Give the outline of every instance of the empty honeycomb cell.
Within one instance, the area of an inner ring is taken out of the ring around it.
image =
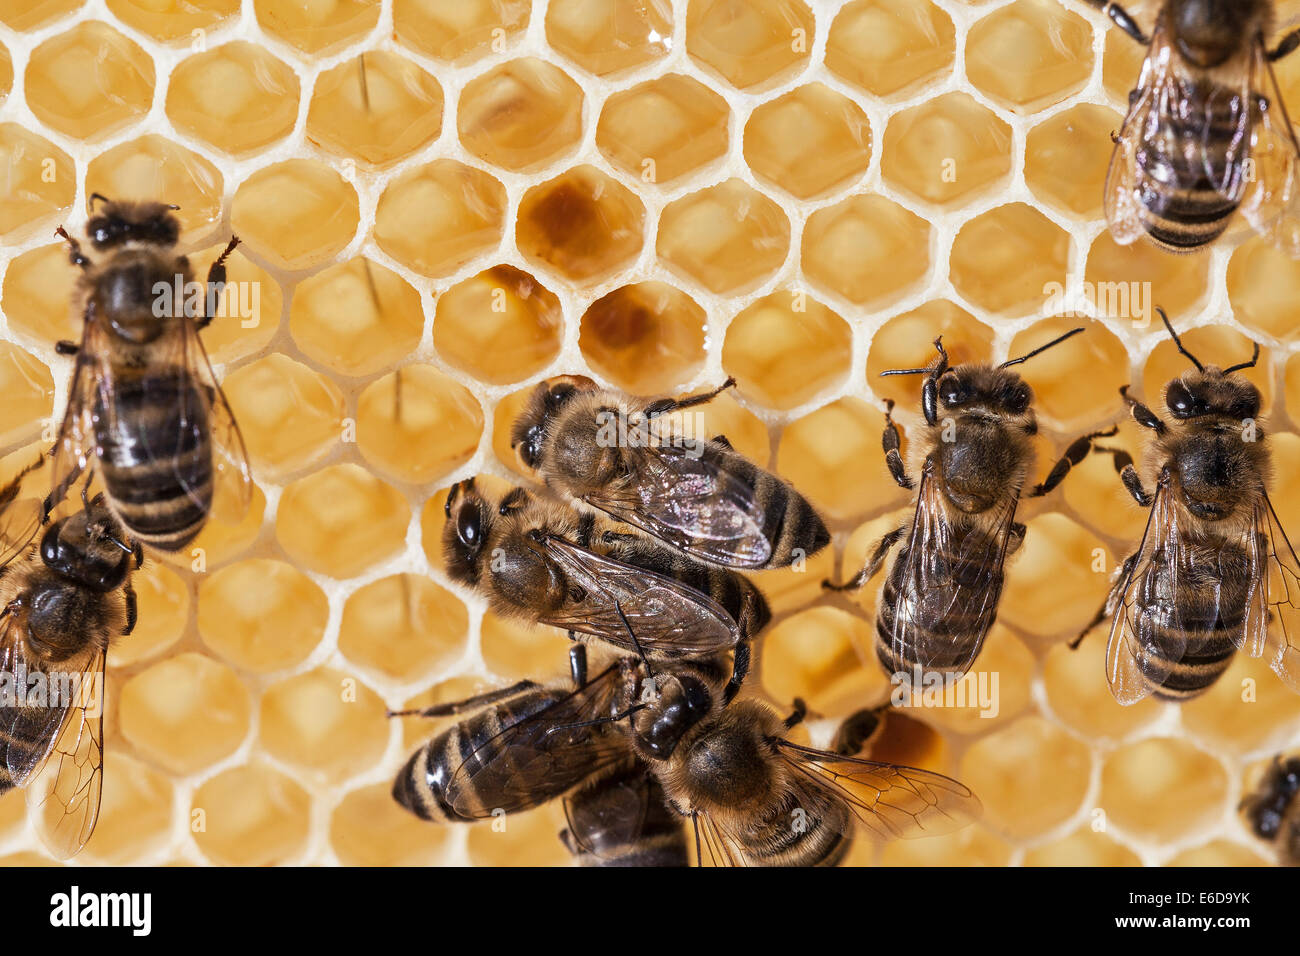
[[[1290,259],[1266,239],[1258,237],[1244,243],[1234,251],[1227,272],[1228,291],[1234,318],[1249,330],[1285,342],[1294,341],[1300,334],[1300,325],[1295,318],[1294,305],[1300,292],[1300,264]]]
[[[1106,681],[1106,645],[1111,625],[1107,622],[1102,626],[1094,628],[1075,651],[1064,643],[1051,647],[1043,663],[1043,685],[1047,688],[1048,704],[1057,717],[1090,740],[1120,740],[1137,732],[1161,715],[1161,703],[1151,697],[1130,706],[1121,705],[1114,698]]]
[[[739,179],[734,178],[675,200],[663,209],[658,228],[657,255],[671,270],[692,279],[716,294],[739,294],[751,289],[778,269],[786,259],[790,240],[790,222],[780,206]]]
[[[1296,487],[1300,479],[1300,437],[1290,433],[1275,433],[1269,437],[1269,447],[1273,458],[1274,472],[1273,480],[1270,484],[1270,499],[1279,517],[1281,526],[1293,541],[1300,533],[1300,488]],[[1293,358],[1288,365],[1288,378],[1294,376],[1300,368],[1300,359]],[[1294,394],[1293,385],[1288,385],[1289,396]],[[1293,399],[1289,407],[1296,408],[1297,404]]]
[[[83,320],[68,307],[77,273],[69,264],[67,247],[61,242],[32,249],[11,259],[5,272],[0,300],[0,310],[6,316],[10,329],[29,336],[42,345],[48,345],[61,339],[80,340]]]
[[[0,342],[0,395],[4,395],[4,401],[0,407],[0,445],[7,445],[33,437],[42,431],[42,422],[53,414],[54,382],[50,369],[32,355],[6,342]]]
[[[928,365],[939,357],[933,343],[940,336],[953,364],[990,361],[994,332],[958,306],[947,300],[934,300],[890,319],[872,337],[866,365],[866,375],[871,390],[884,398],[894,400],[904,412],[920,411],[921,390],[918,381],[910,376],[880,376],[886,370],[920,368]]]
[[[1014,848],[982,826],[976,824],[964,827],[953,833],[927,838],[894,841],[886,844],[881,852],[880,865],[889,867],[969,866],[988,867],[1007,866],[1011,860]],[[873,844],[861,839],[855,842],[854,856]],[[855,861],[852,855],[845,865],[853,865]],[[860,860],[857,865],[866,865],[866,860]]]
[[[1118,389],[1130,381],[1127,351],[1122,342],[1100,322],[1079,318],[1050,318],[1017,332],[1008,348],[1008,358],[1020,357],[1080,326],[1084,331],[1036,356],[1015,371],[1034,389],[1034,408],[1071,433],[1088,425],[1118,416],[1123,409],[1117,405]]]
[[[1223,766],[1214,758],[1185,740],[1171,737],[1155,737],[1124,745],[1108,756],[1102,768],[1099,803],[1112,824],[1135,839],[1165,842],[1195,834],[1223,816],[1228,798],[1228,781]]]
[[[728,148],[728,106],[726,100],[696,80],[679,74],[668,74],[610,95],[602,108],[596,130],[596,144],[603,156],[613,165],[646,183],[669,183],[723,156]]]
[[[1225,839],[1215,839],[1202,845],[1183,850],[1164,862],[1163,866],[1176,867],[1258,867],[1272,865],[1270,861],[1249,848]]]
[[[250,459],[257,469],[276,475],[297,470],[320,459],[340,441],[344,428],[345,402],[340,389],[328,378],[281,353],[273,353],[229,374],[224,384],[225,394],[241,430]]]
[[[1034,207],[1021,203],[1012,203],[975,217],[964,225],[954,241],[949,260],[949,274],[954,286],[961,295],[982,308],[1004,315],[1022,315],[1040,310],[1051,287],[1064,288],[1070,248],[1069,236]]]
[[[563,332],[563,318],[559,299],[527,273],[508,265],[497,265],[451,287],[438,298],[433,327],[433,342],[440,355],[454,366],[488,382],[499,385],[521,380],[545,368],[559,354]]]
[[[54,21],[81,7],[85,0],[0,0],[0,22],[16,31],[30,31]]]
[[[645,208],[636,195],[593,166],[583,165],[530,189],[520,201],[516,231],[516,243],[521,253],[531,261],[547,266],[571,280],[582,282],[602,279],[630,263],[640,252],[644,243]]]
[[[863,618],[832,607],[817,607],[804,610],[765,631],[759,665],[762,690],[783,713],[791,707],[796,697],[803,697],[811,711],[820,716],[841,719],[864,707],[879,703],[888,697],[888,681],[876,664],[869,648],[872,625]]]
[[[550,46],[593,74],[604,76],[635,68],[666,56],[670,50],[673,28],[671,3],[667,0],[556,0],[548,4],[545,22],[546,36]]]
[[[777,471],[833,519],[845,519],[897,503],[903,493],[889,476],[880,447],[884,424],[884,415],[859,399],[848,397],[824,406],[786,427],[780,438],[777,455]]]
[[[1102,68],[1103,83],[1106,92],[1117,105],[1127,109],[1130,92],[1137,87],[1146,51],[1143,47],[1117,27],[1106,31]]]
[[[404,366],[371,384],[359,395],[357,407],[357,445],[366,461],[404,481],[422,483],[440,479],[469,460],[478,446],[484,423],[482,408],[471,392],[431,365]]]
[[[1107,866],[1132,867],[1141,866],[1141,859],[1131,850],[1107,834],[1085,825],[1067,836],[1029,849],[1023,859],[1023,865],[1041,867],[1082,866],[1092,867]]]
[[[1215,325],[1186,329],[1176,313],[1170,312],[1170,318],[1184,346],[1206,366],[1213,365],[1223,368],[1251,360],[1254,342],[1236,330],[1224,325]],[[1162,326],[1157,324],[1155,328],[1160,329],[1160,336],[1143,365],[1142,386],[1146,402],[1158,416],[1168,418],[1168,412],[1162,399],[1168,383],[1194,369],[1192,363],[1181,354]],[[1263,411],[1267,413],[1273,401],[1273,377],[1271,373],[1271,349],[1263,348],[1256,367],[1243,369],[1233,374],[1251,382],[1261,393]]]
[[[278,329],[283,302],[283,293],[278,283],[263,269],[248,259],[238,247],[226,260],[226,288],[218,303],[218,309],[213,321],[202,333],[203,344],[212,363],[226,363],[251,355],[268,345]],[[210,266],[226,248],[228,240],[224,238],[215,243],[188,256],[196,281],[205,281]]]
[[[1119,129],[1123,118],[1113,110],[1093,104],[1081,103],[1055,114],[1030,130],[1027,136],[1024,171],[1027,184],[1037,198],[1059,211],[1079,220],[1097,220],[1103,215],[1104,186],[1112,148],[1111,135]]]
[[[1051,512],[1029,520],[1022,548],[1007,560],[1005,589],[1001,601],[1001,617],[1009,624],[1040,636],[1067,634],[1071,639],[1090,620],[1108,592],[1110,575],[1116,565],[1108,550],[1094,534],[1062,514]]]
[[[882,141],[881,173],[886,182],[925,201],[944,206],[972,200],[1008,176],[1011,170],[1011,131],[1009,126],[967,94],[958,92],[945,94],[891,116]]]
[[[814,39],[814,21],[811,10],[800,0],[691,0],[687,8],[686,31],[686,51],[695,61],[710,69],[737,88],[750,89],[788,76],[807,62]]]
[[[390,164],[420,149],[436,138],[442,125],[443,95],[437,80],[407,59],[384,51],[369,51],[322,74],[315,84],[306,124],[306,136],[313,142],[336,153],[379,166]]]
[[[229,565],[204,576],[198,588],[197,628],[205,644],[241,669],[261,673],[285,670],[302,662],[323,639],[329,615],[328,598],[310,578],[285,562],[264,558],[252,558]]]
[[[382,699],[351,673],[325,667],[278,682],[266,689],[261,698],[259,740],[266,751],[281,761],[321,775],[331,781],[339,781],[366,770],[378,761],[386,747],[388,735],[386,708]]]
[[[290,313],[290,330],[297,345],[314,361],[346,376],[373,375],[414,352],[423,332],[424,317],[419,293],[399,275],[360,256],[329,267],[306,279],[295,288]]]
[[[455,3],[448,3],[443,0],[394,0],[393,9],[394,32],[398,40],[412,49],[443,61],[454,62],[476,59],[489,52],[500,53],[527,28],[530,20],[531,0],[459,0]]]
[[[790,567],[770,569],[755,573],[752,579],[763,594],[773,614],[781,614],[787,611],[794,611],[807,606],[823,595],[822,581],[833,576],[835,568],[834,547],[827,546],[814,555],[798,558]],[[763,455],[758,461],[766,459],[766,441]]]
[[[257,45],[243,41],[236,41],[191,56],[177,65],[171,75],[166,98],[166,113],[176,129],[192,136],[230,155],[240,156],[262,149],[292,133],[297,116],[300,87],[298,78],[291,68]]]
[[[984,822],[991,828],[1014,839],[1025,839],[1043,835],[1068,820],[1080,808],[1089,789],[1091,755],[1088,746],[1039,716],[1026,716],[973,742],[963,756],[958,778],[978,795],[984,806]]]
[[[356,665],[372,670],[394,680],[409,680],[450,665],[464,653],[469,623],[467,609],[457,597],[422,575],[398,574],[378,580],[359,588],[350,595],[344,607],[338,641],[339,651]]]
[[[506,202],[505,187],[488,173],[445,158],[407,171],[390,182],[378,202],[375,215],[374,237],[379,246],[395,260],[423,275],[437,277],[448,275],[482,253],[498,245],[502,236]]]
[[[303,52],[317,55],[330,53],[360,38],[374,27],[379,20],[381,0],[334,0],[306,3],[301,0],[254,0],[253,5],[258,22],[266,32]]]
[[[195,790],[190,810],[190,830],[200,851],[215,864],[232,866],[266,866],[291,862],[305,849],[309,837],[311,802],[309,794],[290,777],[261,763],[251,763],[227,769],[205,781]]]
[[[790,410],[838,387],[851,371],[852,331],[842,317],[801,290],[783,289],[759,299],[734,318],[727,328],[722,357],[724,369],[735,378],[744,397],[774,409]]]
[[[1160,326],[1154,307],[1163,307],[1175,321],[1183,314],[1193,310],[1207,292],[1208,256],[1171,255],[1144,241],[1120,247],[1106,230],[1094,242],[1088,254],[1084,277],[1085,287],[1093,290],[1099,317],[1113,319],[1112,328],[1127,322],[1130,328],[1147,329]]]
[[[14,123],[0,124],[0,175],[6,184],[5,193],[0,198],[0,238],[12,243],[47,229],[52,231],[56,223],[55,217],[69,210],[75,198],[76,184],[75,168],[69,156],[50,142]]]
[[[803,232],[801,254],[801,268],[809,280],[857,305],[872,309],[885,307],[903,296],[929,272],[931,235],[929,222],[881,196],[858,195],[816,211],[809,217]]]
[[[249,246],[270,263],[284,269],[297,270],[316,266],[334,257],[353,240],[359,221],[358,197],[353,187],[336,172],[324,164],[313,160],[291,159],[257,170],[241,183],[232,202],[231,227]]]
[[[185,582],[172,569],[156,561],[146,561],[143,567],[133,573],[131,582],[137,596],[138,620],[132,633],[115,642],[110,657],[110,664],[115,667],[126,667],[159,655],[177,643],[183,635],[189,618],[190,598]]]
[[[820,83],[810,83],[765,103],[755,109],[745,126],[743,151],[747,164],[757,175],[801,199],[809,199],[827,192],[865,174],[871,159],[871,127],[865,112],[850,99]]]
[[[568,654],[571,643],[563,631],[549,626],[533,626],[520,620],[503,618],[488,611],[482,618],[481,631],[481,654],[491,672],[505,680],[532,679],[545,681],[568,673]]]
[[[582,136],[583,90],[564,71],[542,60],[526,57],[501,64],[467,84],[460,97],[457,115],[458,133],[467,150],[485,161],[512,171],[526,171],[548,163],[573,150]]]
[[[141,755],[175,774],[192,774],[233,753],[248,734],[251,704],[249,692],[232,669],[202,654],[187,652],[156,662],[123,683],[119,696],[118,713],[121,735]]]
[[[477,866],[524,866],[531,867],[572,865],[572,857],[558,838],[558,833],[567,826],[561,801],[555,800],[541,807],[524,813],[512,814],[473,824],[468,833],[467,846],[470,862]]]
[[[948,71],[955,57],[955,30],[952,20],[945,11],[926,0],[858,0],[847,4],[837,13],[829,31],[825,59],[826,66],[838,76],[878,97],[908,93]]]
[[[579,346],[591,369],[617,387],[634,394],[651,395],[670,391],[675,384],[692,379],[705,360],[707,316],[703,309],[686,293],[660,282],[645,282],[621,287],[594,301],[581,318]]]
[[[1093,66],[1093,31],[1089,23],[1054,0],[1016,0],[974,23],[968,35],[965,52],[965,71],[970,81],[993,100],[1021,114],[1036,112],[1061,101],[1085,85],[1091,75]]]
[[[18,788],[12,788],[0,798],[0,834],[7,840],[16,836],[26,829],[27,815],[24,792]]]
[[[1019,715],[1032,704],[1032,687],[1036,666],[1034,653],[1006,627],[994,624],[973,667],[952,694],[939,700],[914,693],[913,704],[921,706],[926,719],[941,727],[959,733],[980,734]]]
[[[1278,749],[1295,740],[1300,732],[1300,697],[1286,686],[1271,670],[1265,658],[1252,658],[1240,652],[1219,679],[1203,695],[1185,703],[1181,709],[1183,727],[1201,741],[1218,752],[1244,753]]]
[[[772,442],[767,428],[763,421],[738,402],[731,393],[723,393],[708,403],[691,410],[699,416],[697,420],[700,432],[711,438],[720,436],[726,438],[735,451],[766,468],[772,454]],[[718,383],[701,383],[702,389]]]
[[[304,568],[337,578],[350,577],[397,553],[402,547],[410,517],[409,504],[398,491],[354,464],[339,464],[318,471],[296,481],[284,489],[276,516],[276,534],[289,557]]]
[[[85,191],[87,196],[97,193],[113,200],[163,201],[178,206],[176,213],[183,230],[183,241],[208,233],[220,219],[224,185],[220,171],[205,158],[155,133],[113,147],[92,159],[86,171]]]
[[[169,842],[174,802],[174,787],[171,778],[142,762],[117,752],[110,747],[105,757],[100,811],[94,834],[83,850],[87,858],[110,865],[125,865],[159,851]]]
[[[430,866],[439,864],[446,844],[455,831],[450,827],[432,826],[398,805],[391,795],[391,783],[385,782],[359,788],[348,793],[330,815],[329,844],[341,863],[350,866]]]
[[[236,15],[240,9],[240,0],[106,0],[106,6],[113,15],[129,26],[159,41],[169,43],[180,40],[194,41],[196,35],[200,37],[223,21]]]
[[[111,27],[98,21],[86,21],[42,43],[32,52],[25,73],[26,100],[37,120],[77,140],[96,140],[121,130],[143,117],[152,103],[155,75],[153,61],[143,49]]]

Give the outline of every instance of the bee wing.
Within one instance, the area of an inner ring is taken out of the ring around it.
[[[459,814],[480,818],[490,817],[496,809],[508,813],[539,804],[539,789],[546,789],[545,799],[564,793],[611,764],[627,758],[631,751],[623,733],[601,733],[604,723],[592,724],[610,718],[624,672],[615,664],[567,696],[508,727],[485,742],[462,761],[447,783],[446,798]]]
[[[929,464],[923,470],[915,511],[902,568],[892,573],[900,575],[894,628],[890,645],[897,660],[920,654],[922,667],[964,674],[978,656],[989,626],[976,633],[960,633],[960,637],[970,644],[953,664],[934,665],[933,660],[951,658],[953,638],[939,634],[921,646],[911,622],[919,619],[933,621],[956,619],[991,621],[1001,593],[1002,569],[1019,498],[1009,494],[992,516],[989,536],[969,535],[959,542],[949,516],[949,504]]]
[[[1246,549],[1251,558],[1254,586],[1248,603],[1241,644],[1242,650],[1254,657],[1262,656],[1268,644],[1271,624],[1276,635],[1270,666],[1293,691],[1300,692],[1300,634],[1295,630],[1297,622],[1293,617],[1300,609],[1300,561],[1280,522],[1266,491],[1256,510],[1256,522],[1249,533]]]
[[[649,774],[645,773],[632,782],[624,783],[605,791],[598,806],[585,806],[580,810],[575,810],[571,797],[564,797],[564,808],[568,830],[575,844],[581,851],[601,859],[608,858],[608,854],[600,852],[586,837],[594,829],[606,835],[610,846],[628,846],[636,842],[642,832],[648,813],[651,784]]]
[[[707,459],[684,447],[666,444],[640,450],[637,480],[623,491],[606,490],[586,495],[584,501],[697,558],[733,567],[762,567],[771,556],[771,545],[764,533],[765,512],[755,499],[753,487],[725,469],[724,462]]]
[[[1261,42],[1256,41],[1253,46],[1250,81],[1242,97],[1250,104],[1254,118],[1250,141],[1251,176],[1239,210],[1252,228],[1294,259],[1300,257],[1300,145],[1288,116],[1274,71]],[[1256,91],[1268,90],[1267,97],[1261,97]]]
[[[210,435],[213,459],[214,510],[225,523],[236,524],[248,510],[252,499],[251,469],[242,435],[226,398],[216,379],[195,323],[188,317],[178,318],[181,330],[180,339],[183,351],[180,367],[186,369],[196,388],[184,393],[181,418],[182,428],[199,430],[206,420]],[[205,489],[187,487],[186,491],[201,506]],[[228,501],[223,501],[223,491],[231,495]]]
[[[944,775],[917,768],[846,756],[801,746],[783,739],[774,741],[778,753],[792,771],[802,778],[810,791],[820,791],[846,803],[851,810],[850,831],[853,823],[866,829],[874,838],[884,840],[934,836],[960,829],[979,817],[982,811],[981,803],[965,785]]]
[[[614,560],[555,537],[548,537],[543,544],[546,555],[558,564],[581,593],[567,596],[565,606],[542,617],[542,622],[597,637],[609,643],[632,651],[639,643],[645,650],[682,655],[705,655],[734,647],[740,638],[739,627],[724,608],[706,594],[668,576]],[[620,607],[628,622],[626,626],[619,614]],[[628,624],[636,637],[635,643],[628,631]]]
[[[36,535],[41,525],[42,507],[40,500],[33,498],[19,498],[23,481],[28,474],[42,466],[45,460],[42,455],[32,464],[19,471],[11,481],[0,490],[0,568],[12,561],[17,555],[23,552]]]
[[[65,413],[51,453],[52,458],[50,492],[45,504],[46,514],[61,502],[71,487],[93,463],[99,449],[95,433],[96,415],[107,415],[109,426],[115,424],[115,385],[100,324],[89,314],[83,326],[83,336],[76,356]]]
[[[696,810],[691,817],[696,849],[696,865],[702,867],[724,867],[751,866],[750,861],[741,844],[724,823],[707,812]]]
[[[1106,652],[1106,674],[1113,695],[1120,704],[1133,704],[1148,696],[1172,671],[1181,658],[1185,643],[1177,602],[1179,569],[1183,565],[1181,531],[1167,482],[1158,485],[1141,542],[1131,564],[1116,582],[1111,592],[1112,622]],[[1150,644],[1142,640],[1143,628],[1140,616],[1143,609],[1138,591],[1148,585],[1148,573],[1159,574],[1159,582],[1153,587],[1161,598],[1161,609],[1165,615],[1160,653],[1156,655]]]
[[[91,837],[95,827],[101,802],[103,762],[103,695],[106,652],[97,648],[82,673],[74,699],[66,709],[54,745],[45,762],[27,787],[27,805],[37,832],[53,856],[64,859],[74,856]]]
[[[13,785],[23,786],[52,750],[65,713],[62,708],[29,705],[26,695],[30,675],[43,676],[45,668],[41,661],[29,655],[26,649],[24,613],[20,610],[12,611],[7,609],[1,612],[0,633],[0,675],[9,682],[13,698],[0,711],[0,767]]]
[[[1115,145],[1108,168],[1104,189],[1104,212],[1112,236],[1119,245],[1129,245],[1146,235],[1142,216],[1143,208],[1137,183],[1138,166],[1138,154],[1144,139],[1152,135],[1154,126],[1159,123],[1158,104],[1158,88],[1150,82],[1149,69],[1153,59],[1149,56],[1126,117],[1115,139]]]

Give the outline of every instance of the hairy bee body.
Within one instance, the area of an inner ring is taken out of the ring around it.
[[[1275,844],[1281,862],[1288,866],[1300,866],[1300,757],[1294,756],[1285,758],[1278,756],[1272,763],[1255,789],[1243,799],[1240,809],[1255,836]]]
[[[662,787],[644,765],[637,761],[584,785],[567,798],[566,805],[568,827],[560,837],[582,866],[611,867],[686,867],[690,861],[681,817],[666,806]]]

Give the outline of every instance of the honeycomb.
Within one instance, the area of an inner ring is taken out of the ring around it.
[[[796,483],[825,513],[837,543],[802,567],[759,574],[775,612],[749,686],[783,711],[797,695],[810,704],[809,740],[825,745],[839,719],[889,694],[870,649],[874,587],[846,602],[822,597],[821,578],[853,573],[878,535],[907,515],[907,496],[888,478],[879,447],[886,398],[907,433],[920,420],[915,378],[878,378],[880,370],[928,363],[940,333],[956,360],[1004,359],[1081,323],[1088,331],[1022,367],[1039,398],[1041,473],[1079,432],[1123,420],[1116,389],[1128,381],[1149,400],[1183,366],[1150,310],[1162,304],[1206,361],[1243,361],[1255,339],[1278,467],[1274,499],[1293,534],[1300,533],[1300,327],[1293,316],[1300,268],[1258,240],[1232,240],[1194,258],[1114,244],[1101,217],[1102,178],[1141,50],[1076,0],[463,0],[0,0],[0,445],[8,467],[44,443],[66,398],[69,363],[52,346],[79,328],[67,305],[74,274],[52,229],[82,223],[90,192],[178,203],[185,247],[202,270],[237,231],[229,278],[259,294],[244,313],[217,319],[204,338],[243,430],[258,483],[251,512],[238,524],[211,523],[189,553],[149,561],[136,578],[142,624],[110,654],[104,801],[99,826],[78,864],[566,864],[558,804],[490,825],[436,828],[405,814],[387,795],[395,770],[438,727],[384,712],[566,672],[563,635],[499,619],[445,577],[437,560],[446,488],[474,473],[519,480],[508,427],[535,381],[579,372],[640,395],[703,388],[734,374],[739,386],[701,411],[709,429]],[[1103,681],[1101,628],[1069,650],[1143,526],[1105,458],[1090,458],[1053,497],[1023,505],[1030,536],[1010,568],[1002,612],[978,666],[999,676],[997,707],[920,708],[890,718],[876,754],[956,774],[983,797],[984,819],[954,835],[854,849],[850,863],[896,865],[1237,865],[1271,860],[1234,816],[1251,766],[1300,739],[1300,703],[1257,661],[1238,659],[1212,692],[1186,705],[1115,705]],[[15,792],[0,799],[0,862],[46,861]],[[1282,86],[1300,103],[1300,56],[1281,66]],[[1140,438],[1127,422],[1113,442],[1136,452]]]

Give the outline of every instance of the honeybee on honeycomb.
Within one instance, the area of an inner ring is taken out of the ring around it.
[[[1184,700],[1203,693],[1224,673],[1238,649],[1258,658],[1271,646],[1271,667],[1289,687],[1300,692],[1300,641],[1290,633],[1300,587],[1300,564],[1266,490],[1272,459],[1260,417],[1261,395],[1253,383],[1233,374],[1255,366],[1260,352],[1258,343],[1250,360],[1223,368],[1204,364],[1185,348],[1163,308],[1159,315],[1178,349],[1196,369],[1167,384],[1163,395],[1171,423],[1121,390],[1136,423],[1154,433],[1145,470],[1156,486],[1149,491],[1127,451],[1110,451],[1125,488],[1139,506],[1151,509],[1141,543],[1119,568],[1109,597],[1088,629],[1111,618],[1105,673],[1117,701],[1129,705],[1153,693],[1165,699]]]
[[[1279,860],[1287,866],[1300,866],[1300,761],[1300,757],[1278,755],[1273,759],[1252,791],[1241,802],[1239,809],[1254,835],[1275,845]]]
[[[1271,49],[1265,44],[1274,27],[1275,13],[1272,0],[1163,0],[1150,37],[1121,5],[1105,0],[1089,0],[1137,42],[1148,47],[1140,78],[1130,96],[1129,112],[1117,137],[1105,188],[1105,210],[1112,234],[1123,245],[1145,236],[1168,251],[1186,252],[1202,248],[1224,233],[1236,213],[1292,257],[1300,257],[1300,147],[1272,66],[1300,46],[1300,28],[1289,32]]]

